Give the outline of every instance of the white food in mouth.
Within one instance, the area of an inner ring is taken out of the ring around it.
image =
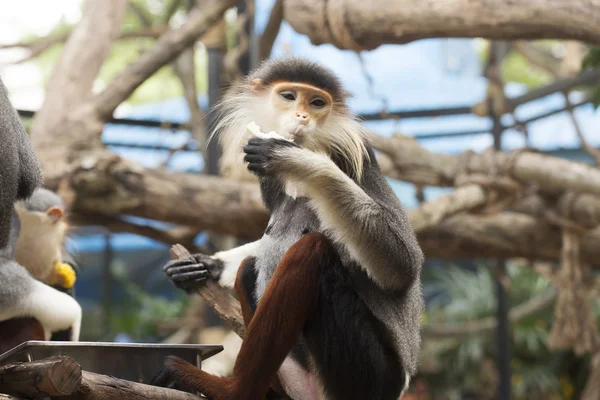
[[[247,123],[246,129],[255,136],[260,138],[267,139],[280,139],[289,141],[293,141],[285,138],[274,131],[271,131],[267,133],[265,133],[261,131],[259,126],[253,121],[248,124]]]

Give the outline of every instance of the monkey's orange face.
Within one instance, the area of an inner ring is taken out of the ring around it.
[[[302,142],[303,138],[317,131],[319,127],[323,125],[327,119],[332,109],[332,96],[327,92],[311,85],[301,83],[287,82],[273,84],[270,95],[270,99],[274,113],[275,123],[277,125],[274,130],[283,136],[288,138],[292,138],[298,142]]]

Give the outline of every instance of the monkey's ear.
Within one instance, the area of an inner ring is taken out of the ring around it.
[[[49,208],[46,211],[46,213],[50,218],[53,222],[55,222],[59,220],[63,217],[64,213],[63,209],[58,206],[54,206]]]

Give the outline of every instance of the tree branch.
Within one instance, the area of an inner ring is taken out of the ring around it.
[[[0,45],[0,50],[15,48],[25,48],[30,50],[30,53],[25,57],[17,61],[16,64],[35,58],[56,44],[64,43],[68,39],[70,32],[50,37],[46,37],[26,42],[22,42]],[[149,27],[133,31],[126,31],[119,34],[119,39],[146,38],[152,38],[157,39],[169,29],[167,27],[159,26],[154,27]]]
[[[259,44],[260,59],[261,61],[269,58],[271,52],[275,41],[278,35],[283,19],[283,0],[277,0],[272,8],[268,22],[260,39]]]
[[[463,321],[458,324],[431,324],[423,327],[423,335],[425,339],[458,338],[492,331],[496,328],[497,322],[495,317],[489,317],[477,320],[467,321]],[[515,324],[522,320],[527,318],[548,307],[553,304],[557,296],[557,290],[551,289],[544,293],[528,300],[521,304],[512,308],[509,312],[509,320],[511,324]]]
[[[185,98],[190,112],[190,117],[191,135],[193,139],[197,141],[200,148],[204,147],[207,139],[206,132],[206,127],[204,119],[205,115],[198,104],[198,97],[196,89],[195,63],[194,56],[195,52],[193,46],[183,52],[174,62],[172,65],[174,71],[181,83]]]
[[[600,170],[590,165],[528,151],[516,152],[489,152],[482,154],[466,152],[458,156],[435,154],[425,149],[413,138],[399,134],[388,137],[373,134],[369,137],[375,148],[388,157],[382,163],[382,167],[388,176],[418,184],[437,186],[454,186],[457,176],[466,173],[479,173],[490,176],[494,171],[508,171],[512,177],[519,181],[538,185],[542,190],[555,192],[566,190],[600,195]]]
[[[520,54],[536,68],[550,74],[551,76],[555,77],[559,75],[560,67],[556,59],[547,56],[543,53],[537,50],[532,44],[522,40],[518,40],[513,43],[515,50]]]
[[[248,183],[244,184],[211,176],[194,174],[176,174],[154,169],[147,169],[113,154],[108,151],[96,150],[78,164],[73,165],[68,182],[77,195],[71,207],[73,212],[85,216],[91,212],[106,215],[117,215],[122,214],[149,218],[187,226],[192,226],[199,231],[205,230],[252,239],[259,237],[269,219],[262,202],[257,185]]]
[[[600,35],[596,21],[600,20],[600,0],[571,0],[568,4],[550,1],[526,1],[512,2],[501,0],[467,0],[404,2],[387,1],[376,4],[359,0],[290,0],[284,2],[284,17],[297,32],[307,35],[314,45],[330,43],[341,49],[360,50],[372,50],[383,44],[402,44],[425,38],[456,37],[483,38],[499,40],[534,39],[571,39],[600,45]]]
[[[128,6],[134,13],[138,18],[141,24],[147,27],[151,26],[152,24],[152,17],[148,12],[148,11],[138,4],[131,0],[128,1]]]
[[[130,223],[118,218],[99,214],[87,213],[84,215],[75,214],[69,218],[72,225],[94,225],[101,226],[113,232],[123,232],[130,233],[146,237],[165,244],[170,245],[177,243],[181,243],[187,247],[196,249],[200,252],[208,253],[208,249],[200,248],[194,244],[194,238],[200,233],[198,229],[190,227],[180,226],[167,230],[161,230],[148,226]]]
[[[235,4],[236,0],[210,0],[195,8],[190,12],[189,17],[185,24],[178,29],[169,31],[158,39],[155,45],[116,77],[112,81],[105,90],[96,96],[94,101],[95,107],[101,119],[108,120],[118,105],[125,100],[147,79],[159,69],[173,60],[200,37],[206,33],[214,23],[218,21],[226,10]]]
[[[34,142],[63,122],[74,108],[82,103],[90,96],[93,84],[102,65],[109,53],[113,42],[118,36],[121,22],[126,6],[126,0],[87,0],[84,6],[82,18],[68,38],[62,54],[54,67],[46,90],[44,103],[34,118],[31,130],[31,137]]]

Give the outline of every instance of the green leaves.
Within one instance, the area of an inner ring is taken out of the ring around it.
[[[595,46],[590,48],[588,52],[584,57],[582,61],[582,69],[589,68],[596,68],[600,66],[600,46]]]

